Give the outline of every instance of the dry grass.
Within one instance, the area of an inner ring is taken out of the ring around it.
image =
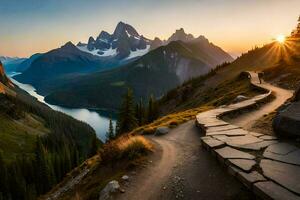
[[[142,136],[133,136],[129,137],[122,137],[119,139],[117,139],[117,145],[121,151],[126,151],[134,146],[139,146],[146,150],[152,150],[153,146],[147,139]]]
[[[160,118],[156,120],[152,123],[139,127],[135,129],[130,133],[131,135],[142,134],[153,134],[156,130],[158,127],[165,126],[171,128],[173,128],[181,124],[190,120],[195,119],[195,117],[198,113],[206,111],[215,108],[212,106],[203,106],[197,108],[191,109],[184,111],[171,114],[168,115]]]

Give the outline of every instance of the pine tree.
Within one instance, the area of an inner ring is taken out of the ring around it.
[[[154,121],[158,116],[158,113],[157,104],[154,97],[153,96],[152,94],[149,99],[148,105],[147,116],[147,122],[150,123]]]
[[[133,94],[132,90],[128,88],[127,93],[124,95],[119,114],[118,125],[118,129],[117,135],[128,132],[134,129],[137,125],[137,121],[135,117],[134,102],[133,98]]]
[[[139,102],[139,103],[136,104],[136,106],[135,115],[138,122],[139,127],[140,126],[144,124],[145,122],[145,110],[142,98],[141,98]]]
[[[0,153],[0,193],[1,193],[4,200],[5,196],[4,195],[8,193],[8,189],[7,185],[8,179],[8,173],[6,164],[3,159],[2,153]]]
[[[49,180],[50,179],[49,174],[49,169],[47,163],[45,152],[45,149],[40,137],[38,137],[37,140],[36,148],[35,153],[35,162],[37,173],[37,178],[36,182],[38,183],[37,186],[37,190],[38,194],[42,194],[47,191],[48,191],[50,187]]]
[[[106,134],[106,142],[113,139],[115,137],[113,123],[112,124],[112,120],[110,117],[109,124],[109,128],[107,133]]]

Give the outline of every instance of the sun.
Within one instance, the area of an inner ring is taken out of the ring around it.
[[[284,43],[286,38],[285,37],[284,35],[279,35],[276,37],[276,41],[280,43]]]

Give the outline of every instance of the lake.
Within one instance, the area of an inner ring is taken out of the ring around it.
[[[19,82],[12,78],[16,75],[21,73],[17,73],[11,72],[7,73],[10,78],[13,82],[15,84],[27,92],[34,97],[39,101],[47,105],[53,109],[54,110],[62,112],[74,118],[87,123],[94,129],[99,139],[104,142],[106,139],[106,133],[108,129],[109,124],[110,114],[113,118],[113,122],[115,126],[116,120],[115,121],[116,116],[111,113],[102,111],[92,111],[87,109],[83,109],[67,108],[59,106],[48,104],[50,103],[45,102],[44,98],[45,97],[38,94],[33,86],[29,84],[24,84]]]

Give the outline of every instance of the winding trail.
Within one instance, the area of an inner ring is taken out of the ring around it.
[[[266,114],[268,114],[275,110],[282,105],[285,101],[293,96],[293,92],[292,90],[288,90],[281,88],[275,86],[265,82],[263,80],[261,84],[260,85],[257,73],[251,72],[249,72],[251,76],[251,80],[252,84],[253,84],[266,89],[272,91],[276,98],[272,101],[266,104],[262,105],[259,109],[250,111],[251,112],[244,113],[235,118],[224,120],[232,124],[242,127],[247,130],[248,129],[250,129],[255,122]]]
[[[150,199],[245,199],[254,199],[253,194],[249,191],[239,182],[232,176],[228,174],[224,168],[219,164],[211,154],[202,148],[200,139],[201,135],[195,126],[194,121],[190,121],[172,130],[166,135],[158,137],[152,136],[147,137],[156,144],[156,151],[150,159],[152,159],[147,165],[133,176],[129,184],[124,188],[126,192],[117,196],[117,199],[145,200]],[[250,128],[254,122],[264,115],[272,112],[292,96],[292,91],[285,90],[266,83],[259,84],[259,80],[256,73],[250,72],[251,76],[251,82],[274,92],[276,99],[260,107],[261,108],[241,115],[237,118],[228,120],[232,123],[245,128]]]
[[[128,186],[125,187],[126,192],[117,196],[117,199],[131,200],[184,199],[194,200],[192,199],[252,199],[253,195],[233,177],[228,174],[210,154],[201,147],[200,134],[193,121],[190,121],[172,130],[166,135],[158,137],[152,136],[147,137],[156,144],[157,149],[148,165],[143,169],[133,176]]]

